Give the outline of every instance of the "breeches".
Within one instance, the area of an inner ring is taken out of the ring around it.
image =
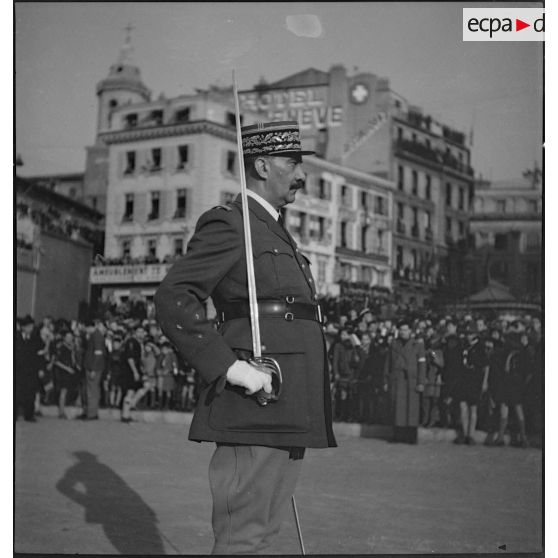
[[[209,467],[209,478],[213,501],[212,523],[215,540],[212,554],[253,554],[264,553],[273,538],[279,531],[283,520],[288,510],[291,497],[294,493],[302,462],[301,456],[293,455],[287,447],[283,449],[261,446],[237,445],[224,445],[218,444]]]

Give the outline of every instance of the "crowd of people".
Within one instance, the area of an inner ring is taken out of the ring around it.
[[[509,432],[512,445],[527,447],[529,434],[542,432],[543,336],[541,320],[535,316],[525,316],[511,320],[469,315],[409,314],[388,319],[382,318],[372,306],[357,309],[347,300],[322,300],[326,322],[324,326],[329,364],[334,420],[371,424],[394,425],[394,406],[400,405],[402,384],[397,374],[407,383],[404,405],[408,427],[439,427],[456,429],[455,443],[473,444],[477,429],[486,432],[486,445],[503,445]],[[201,387],[197,372],[183,360],[162,333],[149,304],[138,302],[124,307],[105,305],[100,319],[88,322],[57,320],[47,316],[38,324],[28,317],[17,320],[16,367],[17,402],[24,410],[24,419],[34,421],[42,405],[57,405],[60,418],[67,418],[66,405],[79,405],[84,410],[80,418],[92,420],[98,418],[98,407],[120,409],[122,422],[131,422],[133,409],[192,411]],[[402,371],[396,372],[391,354],[396,339],[404,348],[408,340],[418,348],[419,364],[416,370],[404,363]],[[417,420],[411,418],[415,399]]]

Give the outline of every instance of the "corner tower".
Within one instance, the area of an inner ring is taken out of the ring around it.
[[[133,47],[131,43],[131,37],[132,25],[125,27],[126,33],[125,41],[120,51],[117,62],[110,67],[109,75],[98,83],[96,87],[96,92],[98,99],[97,134],[110,129],[111,125],[111,115],[114,108],[124,105],[151,101],[151,91],[142,83],[140,71],[133,60]]]

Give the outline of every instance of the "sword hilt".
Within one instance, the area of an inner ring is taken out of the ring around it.
[[[250,364],[257,368],[258,370],[267,374],[271,375],[272,390],[269,394],[262,389],[253,394],[257,401],[261,406],[265,406],[269,403],[277,401],[281,393],[282,385],[282,375],[280,367],[277,361],[270,357],[261,356],[252,358],[249,360]]]

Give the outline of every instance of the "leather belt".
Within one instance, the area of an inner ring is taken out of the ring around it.
[[[287,296],[284,301],[272,300],[259,300],[258,304],[259,318],[281,318],[287,321],[293,321],[296,319],[301,319],[322,322],[321,306],[309,303],[294,302],[294,297]],[[233,319],[246,318],[250,318],[250,311],[249,302],[242,302],[228,303],[218,313],[221,322],[229,321]]]

